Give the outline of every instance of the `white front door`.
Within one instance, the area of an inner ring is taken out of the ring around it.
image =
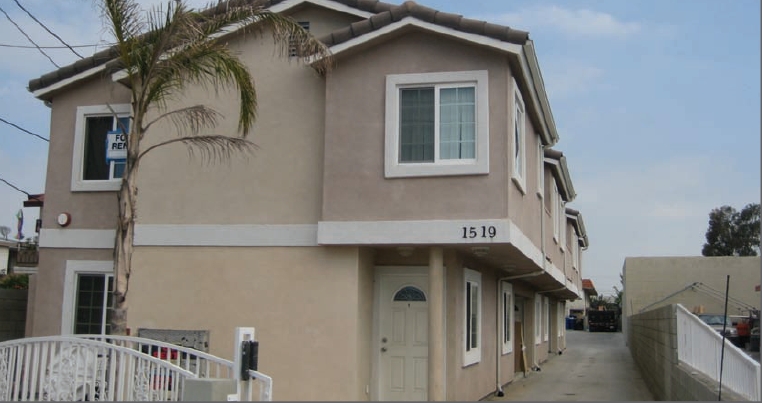
[[[390,273],[379,273],[379,284],[378,314],[379,321],[377,342],[378,361],[379,400],[402,401],[427,401],[428,361],[428,277],[417,272],[408,274]]]

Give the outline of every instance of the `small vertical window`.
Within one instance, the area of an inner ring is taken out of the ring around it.
[[[560,197],[559,196],[557,185],[554,177],[551,183],[551,204],[550,208],[553,225],[553,238],[556,243],[559,243],[559,224],[558,209]]]
[[[513,80],[514,93],[513,102],[513,139],[512,143],[513,149],[513,168],[512,177],[521,191],[524,192],[526,183],[525,182],[526,159],[525,154],[525,119],[524,104],[515,80]]]
[[[289,56],[294,57],[299,56],[300,51],[298,48],[298,44],[295,38],[291,37],[289,40]],[[310,23],[307,21],[299,21],[298,24],[300,27],[306,31],[310,31]]]
[[[479,362],[481,358],[481,273],[464,268],[464,310],[465,314],[464,321],[464,366],[470,365]]]
[[[536,294],[534,304],[534,326],[535,340],[535,344],[540,344],[541,340],[542,315],[541,296],[538,294]]]
[[[538,143],[537,152],[537,158],[538,182],[537,195],[541,198],[543,198],[544,190],[544,155],[542,141],[541,137],[538,134],[537,139]]]
[[[549,307],[550,309],[549,301],[548,297],[543,297],[542,301],[543,309],[543,321],[542,319],[543,327],[543,340],[548,341],[550,325],[550,312]]]

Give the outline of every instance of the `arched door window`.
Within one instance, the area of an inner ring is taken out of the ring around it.
[[[393,301],[426,301],[426,297],[423,291],[416,287],[412,286],[406,286],[395,293]]]

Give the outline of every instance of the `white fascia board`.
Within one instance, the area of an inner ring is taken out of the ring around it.
[[[540,99],[534,79],[532,74],[530,65],[526,53],[522,51],[519,55],[519,60],[521,67],[521,74],[525,82],[528,83],[529,91],[530,101],[533,106],[534,110],[538,111],[540,115],[540,126],[539,131],[542,138],[548,147],[552,146],[557,142],[558,138],[552,136],[545,117],[545,111],[541,104]]]
[[[369,18],[375,14],[344,5],[335,1],[325,0],[286,0],[269,8],[270,11],[276,13],[280,13],[291,9],[299,5],[306,3],[311,4],[328,9],[353,15],[363,18]]]
[[[330,48],[331,52],[334,56],[387,34],[409,26],[414,26],[429,31],[461,39],[476,44],[518,55],[522,53],[522,49],[521,45],[509,43],[480,35],[458,31],[450,28],[422,21],[412,17],[405,17],[403,19],[383,27],[382,28],[354,38]]]
[[[79,73],[75,75],[57,82],[46,87],[41,88],[32,92],[35,97],[39,99],[44,99],[44,97],[52,92],[65,87],[78,81],[87,78],[100,72],[106,69],[106,63],[103,64]]]
[[[559,137],[547,94],[536,54],[533,43],[530,39],[524,46],[524,54],[528,64],[533,81],[533,85],[542,106],[542,116],[549,131],[550,143],[551,146],[559,141]]]

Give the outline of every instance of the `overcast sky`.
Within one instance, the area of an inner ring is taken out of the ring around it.
[[[528,31],[534,43],[561,141],[554,147],[565,153],[578,197],[569,206],[581,211],[592,243],[583,256],[583,277],[592,279],[599,293],[611,294],[618,282],[625,256],[685,256],[701,254],[710,209],[727,204],[737,208],[760,201],[760,0],[639,0],[635,1],[569,0],[420,0],[419,4]],[[0,12],[0,117],[46,138],[50,132],[50,110],[25,89],[29,80],[56,69],[54,64],[35,49],[12,48],[6,45],[31,46],[31,42]],[[75,50],[86,57],[110,42],[93,0],[2,0],[0,7],[39,46],[62,45],[20,9],[16,1],[70,45],[92,45]],[[48,143],[0,122],[0,177],[29,193],[44,193]],[[0,181],[0,224],[16,229],[16,214],[27,196]],[[69,49],[49,49],[45,52],[61,67],[79,59]],[[24,208],[24,234],[32,237],[38,208]],[[192,0],[190,4],[201,7],[208,1]],[[145,5],[161,3],[157,0],[144,0]]]

